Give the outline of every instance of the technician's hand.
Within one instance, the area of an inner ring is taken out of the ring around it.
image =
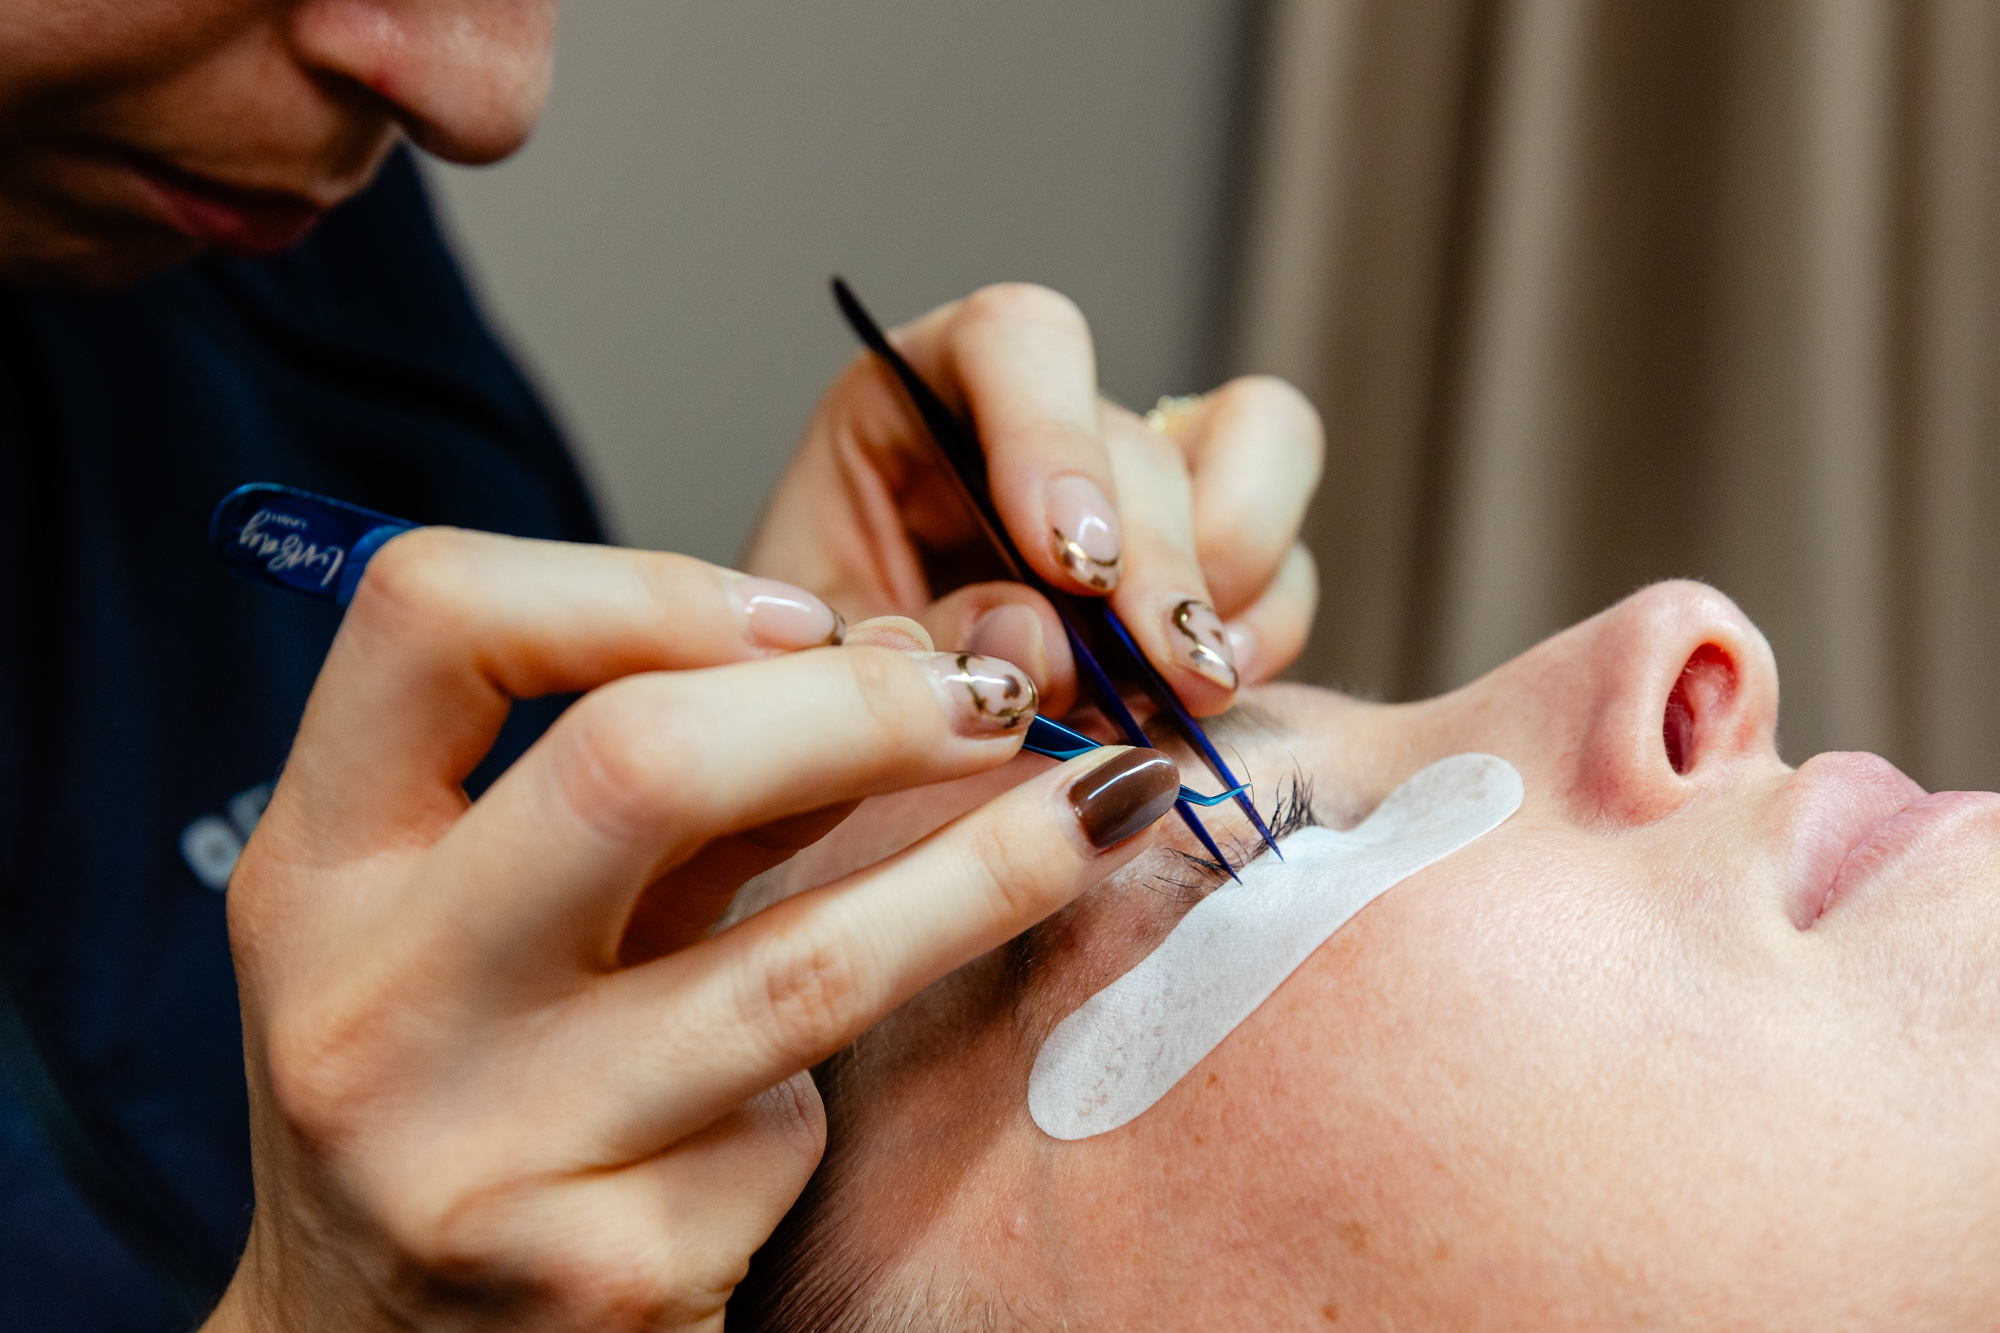
[[[247,1252],[214,1329],[719,1329],[732,1285],[809,1177],[823,1145],[822,1108],[806,1071],[912,993],[1047,915],[1137,853],[1178,782],[1172,762],[1147,750],[1103,750],[1035,777],[895,857],[710,935],[741,882],[818,836],[861,796],[985,770],[1015,754],[1034,695],[1005,665],[871,647],[790,652],[830,637],[833,615],[808,595],[678,557],[424,529],[393,540],[370,566],[316,686],[281,783],[231,882],[227,909],[243,1004],[258,1199]],[[491,743],[514,697],[590,691],[475,804],[459,785]]]
[[[1320,472],[1323,439],[1315,411],[1283,382],[1259,376],[1231,381],[1154,431],[1139,417],[1097,397],[1091,334],[1074,304],[1043,287],[989,286],[890,335],[912,364],[961,414],[969,412],[986,449],[996,506],[1021,552],[1045,580],[1072,593],[1108,596],[1138,642],[1194,713],[1226,709],[1236,687],[1277,675],[1303,648],[1317,596],[1313,565],[1297,534]],[[998,577],[977,522],[963,505],[901,390],[876,357],[858,355],[823,399],[746,555],[746,569],[806,585],[855,617],[898,613],[922,620],[940,645],[968,647],[1018,663],[1036,678],[1051,716],[1066,712],[1076,685],[1060,622],[1045,600],[1017,585],[978,582]]]

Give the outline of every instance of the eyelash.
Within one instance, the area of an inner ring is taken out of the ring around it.
[[[1224,853],[1227,864],[1206,856],[1170,849],[1184,875],[1163,873],[1154,877],[1154,884],[1174,894],[1202,897],[1268,850],[1261,840],[1251,840],[1240,836],[1231,839]],[[1313,810],[1313,782],[1301,771],[1297,771],[1282,787],[1268,824],[1275,841],[1303,828],[1321,826],[1321,821]]]

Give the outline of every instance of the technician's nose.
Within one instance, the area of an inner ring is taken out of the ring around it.
[[[431,153],[454,162],[474,164],[498,161],[525,143],[545,103],[551,79],[557,0],[306,0],[293,11],[288,34],[299,59],[311,69],[359,85],[380,99],[414,142]]]
[[[1502,669],[1526,668],[1548,740],[1561,739],[1552,759],[1576,817],[1622,823],[1648,823],[1672,813],[1748,758],[1774,762],[1778,686],[1775,662],[1762,635],[1728,597],[1702,584],[1682,581],[1651,586]]]

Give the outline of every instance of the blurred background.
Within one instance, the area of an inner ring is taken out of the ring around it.
[[[902,320],[991,280],[1031,278],[1068,292],[1093,321],[1105,392],[1136,407],[1252,368],[1285,375],[1313,397],[1329,428],[1329,474],[1308,529],[1325,588],[1316,635],[1295,676],[1391,699],[1447,690],[1657,577],[1701,577],[1734,596],[1771,637],[1784,677],[1780,746],[1793,763],[1828,748],[1876,749],[1930,787],[2000,787],[2000,715],[1987,686],[2000,650],[2000,277],[2000,5],[1974,0],[1019,0],[1000,6],[889,0],[592,0],[565,8],[551,110],[528,149],[496,169],[434,171],[442,202],[487,304],[572,434],[620,539],[732,560],[821,388],[852,351],[824,288],[841,271],[885,319]]]
[[[1034,279],[1071,294],[1092,319],[1105,391],[1144,404],[1210,377],[1221,289],[1219,224],[1228,127],[1239,89],[1231,61],[1243,13],[1232,0],[1009,0],[1005,5],[899,0],[582,0],[562,8],[555,84],[546,116],[526,150],[497,168],[433,172],[488,308],[538,378],[582,453],[620,539],[732,562],[821,391],[857,350],[828,293],[828,275],[842,273],[884,322],[901,322],[995,280]]]

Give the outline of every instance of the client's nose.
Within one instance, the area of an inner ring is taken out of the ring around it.
[[[1555,653],[1537,694],[1556,715],[1546,719],[1550,734],[1566,738],[1567,785],[1577,816],[1626,823],[1647,823],[1670,814],[1743,758],[1773,759],[1778,690],[1775,662],[1764,637],[1728,597],[1703,584],[1681,581],[1649,587],[1541,649]]]

